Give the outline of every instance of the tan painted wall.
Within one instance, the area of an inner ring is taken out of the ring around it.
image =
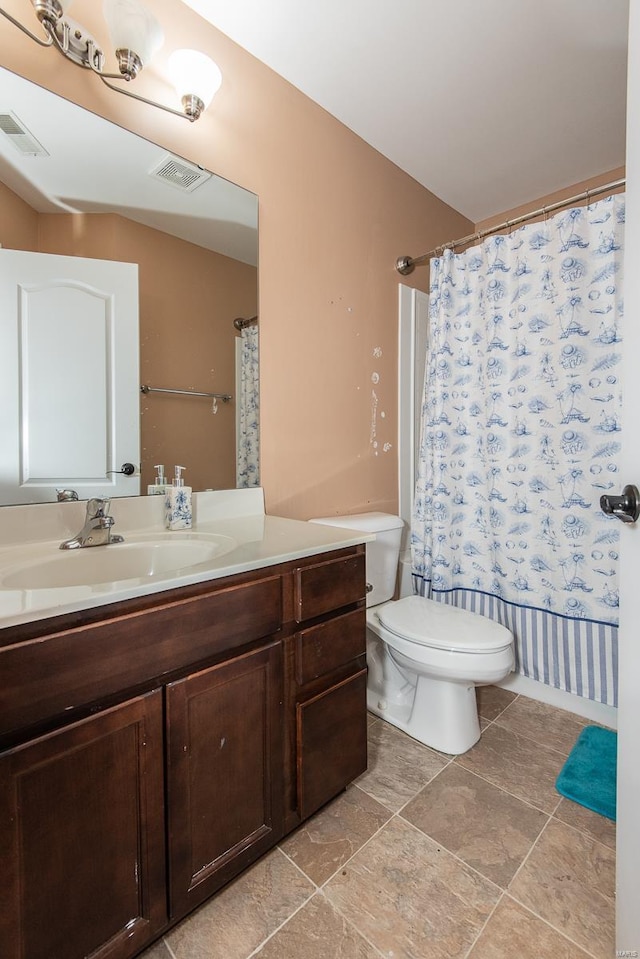
[[[534,199],[525,205],[497,213],[491,217],[477,223],[475,227],[476,231],[483,231],[534,211],[548,207],[555,203],[577,196],[584,192],[594,190],[625,177],[625,168],[621,167],[603,173],[595,177],[569,185],[563,189],[547,195]],[[616,193],[621,192],[624,187],[610,192]],[[576,204],[581,205],[590,201],[586,199],[581,203]],[[600,198],[603,194],[597,194],[594,199]],[[544,219],[544,214],[543,216],[536,219]],[[529,222],[535,222],[534,218]]]
[[[108,91],[96,78],[66,62],[52,50],[42,50],[3,20],[0,24],[0,63],[260,195],[259,297],[261,368],[262,478],[269,513],[297,517],[397,507],[397,308],[399,275],[394,270],[396,256],[419,253],[472,229],[470,222],[429,193],[310,100],[175,0],[155,0],[153,7],[167,34],[166,48],[135,84],[142,94],[168,101],[172,92],[160,78],[167,53],[180,46],[201,48],[219,62],[224,83],[211,108],[194,126]],[[97,3],[75,0],[72,15],[102,38],[107,37]],[[19,0],[5,0],[5,8],[22,19],[30,6]],[[427,270],[420,268],[403,282],[426,289]],[[372,374],[378,375],[376,408],[372,396]]]
[[[0,181],[0,244],[3,248],[22,250],[38,250],[38,215],[35,211],[4,184]]]
[[[4,247],[138,263],[139,271],[140,332],[140,382],[155,386],[235,394],[235,340],[237,335],[231,322],[234,316],[253,316],[257,311],[257,269],[113,214],[66,215],[40,215],[0,183],[0,242]],[[218,403],[215,416],[209,399],[153,394],[141,398],[141,427],[142,491],[154,480],[154,464],[163,463],[170,479],[176,462],[186,467],[185,478],[195,489],[223,489],[235,486],[235,403]]]

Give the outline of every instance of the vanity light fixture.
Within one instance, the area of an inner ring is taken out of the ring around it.
[[[169,60],[170,73],[182,104],[181,111],[143,97],[109,81],[133,81],[164,43],[163,32],[158,22],[139,0],[104,0],[103,9],[118,65],[119,73],[105,72],[105,54],[94,38],[83,26],[67,16],[67,10],[74,0],[30,0],[46,36],[37,36],[0,6],[0,13],[39,45],[47,47],[52,46],[73,62],[96,73],[106,86],[115,91],[193,122],[198,119],[209,104],[221,84],[222,76],[216,64],[202,52],[188,50],[174,51]]]

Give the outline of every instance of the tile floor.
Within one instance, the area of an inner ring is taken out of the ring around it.
[[[370,716],[369,769],[357,782],[145,953],[141,959],[438,959],[552,959],[610,959],[614,954],[614,894],[615,824],[557,795],[553,782],[586,720],[492,686],[478,691],[483,733],[479,744],[457,759],[428,749],[379,719]]]

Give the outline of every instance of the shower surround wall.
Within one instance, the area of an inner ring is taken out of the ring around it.
[[[546,222],[525,226],[507,236],[496,236],[458,256],[449,252],[431,262],[431,348],[427,375],[412,542],[414,574],[421,592],[497,618],[516,635],[519,671],[526,676],[611,706],[617,702],[617,521],[599,512],[599,495],[618,491],[617,459],[620,447],[620,387],[617,370],[620,357],[620,335],[624,198],[619,196],[561,213]]]

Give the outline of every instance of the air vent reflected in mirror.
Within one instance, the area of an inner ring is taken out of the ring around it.
[[[150,175],[179,189],[183,192],[191,193],[202,184],[211,178],[212,174],[194,164],[168,154],[150,171]]]
[[[24,156],[39,156],[37,157],[49,156],[49,153],[29,131],[16,114],[11,111],[0,112],[0,130],[7,138],[10,143]]]

